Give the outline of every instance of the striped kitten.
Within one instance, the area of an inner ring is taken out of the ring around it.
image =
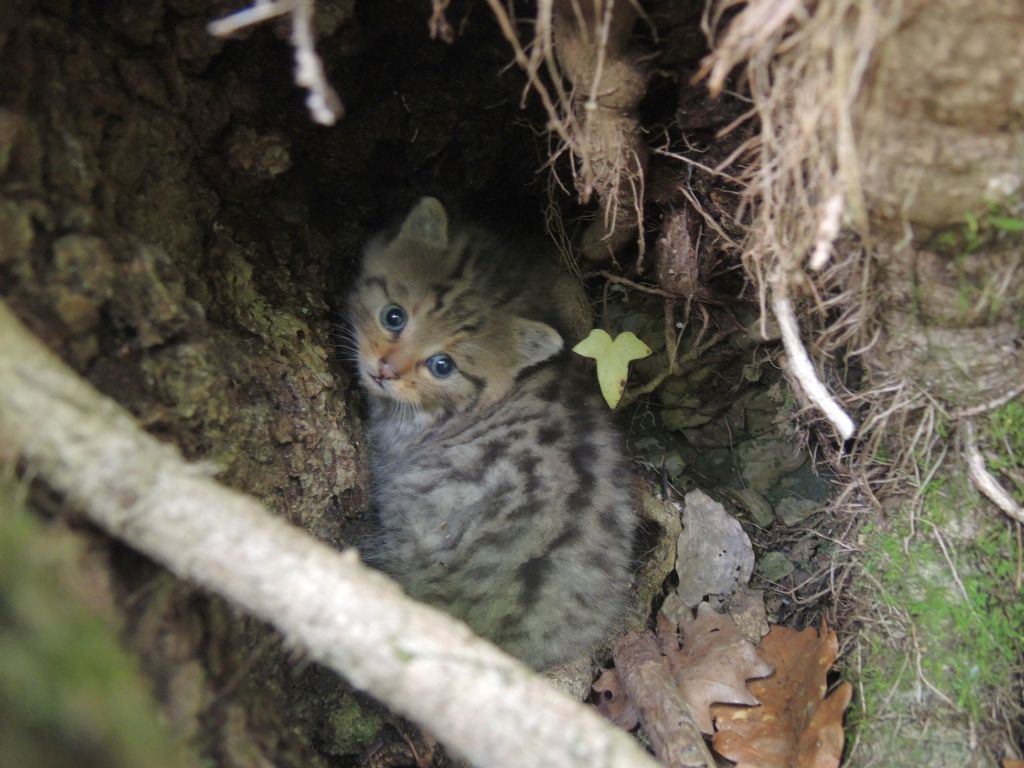
[[[636,520],[618,440],[589,377],[578,373],[563,349],[549,293],[558,271],[509,251],[485,231],[469,230],[449,236],[446,212],[437,200],[425,197],[413,208],[394,240],[370,243],[350,305],[362,383],[369,394],[374,504],[381,527],[365,554],[370,561],[396,578],[410,595],[449,611],[535,668],[544,668],[592,650],[611,631],[623,608],[631,570],[631,552]]]

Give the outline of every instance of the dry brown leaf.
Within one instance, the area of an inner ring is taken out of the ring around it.
[[[775,625],[757,648],[763,658],[775,667],[775,673],[770,677],[750,683],[750,691],[762,702],[760,707],[715,705],[712,709],[718,731],[714,737],[714,748],[721,755],[737,763],[738,768],[831,768],[838,766],[843,747],[843,715],[852,695],[852,686],[848,683],[841,684],[826,698],[826,675],[835,660],[838,649],[836,634],[823,625],[820,636],[813,628],[797,631]]]
[[[675,681],[698,727],[706,734],[714,733],[709,709],[714,702],[725,702],[735,704],[758,704],[757,700],[747,688],[746,680],[770,674],[773,668],[759,657],[753,644],[742,636],[731,617],[716,613],[707,602],[698,606],[696,618],[684,621],[680,628],[683,636],[682,648],[669,649],[668,660]],[[659,637],[664,632],[659,622]]]
[[[636,727],[638,723],[637,715],[624,688],[617,672],[613,668],[604,671],[593,684],[593,689],[597,694],[596,706],[599,711],[616,725],[628,731]]]
[[[1002,762],[1002,768],[1024,768],[1024,760],[1021,760],[1009,758],[1004,758]]]

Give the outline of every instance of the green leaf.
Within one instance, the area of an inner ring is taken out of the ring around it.
[[[964,215],[967,233],[969,239],[973,239],[977,236],[979,227],[978,218],[974,213],[967,211]]]
[[[988,222],[997,229],[1008,232],[1024,232],[1024,219],[1011,217],[993,216],[988,216]]]
[[[598,379],[603,396],[613,410],[620,400],[625,387],[630,362],[650,355],[652,350],[632,332],[624,332],[612,340],[608,333],[600,329],[594,329],[588,336],[577,344],[572,350],[578,354],[596,360]]]

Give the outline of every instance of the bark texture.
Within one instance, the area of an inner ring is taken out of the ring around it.
[[[531,135],[517,124],[519,82],[499,75],[505,53],[484,33],[474,44],[453,48],[428,41],[423,17],[396,0],[357,5],[351,0],[319,3],[315,21],[319,47],[350,114],[329,131],[310,123],[292,78],[292,51],[271,26],[226,42],[207,35],[206,23],[243,5],[229,0],[147,0],[140,2],[25,0],[0,7],[0,296],[56,352],[97,387],[126,407],[150,432],[177,445],[188,458],[214,467],[221,483],[253,494],[279,516],[336,547],[356,538],[365,505],[367,480],[358,406],[333,329],[351,271],[366,237],[421,194],[434,192],[459,207],[485,206],[504,186],[528,191],[505,196],[520,229],[530,220],[514,208],[528,192],[535,164],[531,153],[505,151],[507,142]],[[175,727],[221,766],[323,765],[332,760],[354,760],[373,741],[383,719],[330,672],[297,659],[270,628],[171,576],[127,549],[86,531],[91,546],[101,550],[125,622],[124,641],[138,656]],[[477,14],[462,27],[470,35],[491,21]]]
[[[964,407],[994,400],[1024,380],[1024,352],[1018,317],[1024,302],[1024,272],[1019,244],[1013,240],[989,243],[975,251],[972,244],[956,239],[941,248],[936,233],[964,227],[965,215],[983,215],[988,205],[1003,206],[1024,199],[1024,87],[1018,74],[1024,67],[1024,7],[1014,0],[907,2],[904,22],[877,50],[872,74],[858,106],[865,189],[872,229],[880,235],[878,297],[885,331],[877,347],[867,356],[870,363],[899,377],[917,379],[935,396]]]

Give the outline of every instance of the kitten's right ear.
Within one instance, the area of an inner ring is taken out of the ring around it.
[[[443,247],[448,245],[448,219],[446,211],[440,201],[432,197],[424,197],[416,205],[408,215],[402,225],[399,236],[403,238],[415,238],[431,244]]]
[[[551,326],[541,322],[516,317],[512,323],[512,329],[515,336],[515,348],[518,355],[515,367],[515,372],[544,361],[561,352],[563,345],[563,340],[560,334]]]

